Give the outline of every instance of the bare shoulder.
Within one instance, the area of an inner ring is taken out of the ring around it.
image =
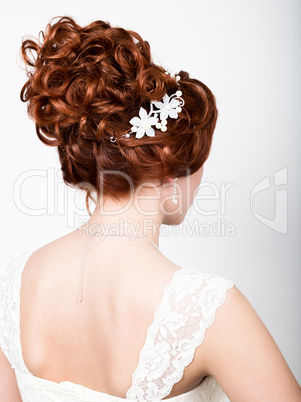
[[[217,310],[214,323],[207,331],[203,346],[202,356],[206,373],[215,377],[226,393],[231,401],[249,401],[260,400],[277,402],[283,401],[296,402],[301,400],[301,393],[300,388],[273,338],[250,303],[237,287],[233,286],[228,292],[224,304]]]
[[[76,244],[74,248],[74,241],[76,238],[76,231],[69,233],[64,235],[42,246],[34,251],[33,252],[28,259],[25,267],[27,272],[23,275],[25,276],[28,275],[35,270],[37,270],[42,267],[46,267],[48,263],[51,264],[57,260],[55,259],[61,259],[65,255],[69,255],[68,250],[76,248]]]
[[[73,231],[53,240],[34,251],[32,255],[33,259],[44,259],[55,254],[55,252],[63,251],[75,245],[76,238],[77,240],[78,238],[78,232],[75,230]]]

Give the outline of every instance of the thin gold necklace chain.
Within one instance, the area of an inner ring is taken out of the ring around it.
[[[85,270],[86,262],[88,253],[91,243],[92,237],[103,236],[127,236],[133,238],[140,238],[149,242],[163,255],[164,255],[156,244],[150,239],[145,236],[141,235],[120,234],[104,232],[89,232],[87,245],[85,250],[83,259],[82,263],[80,281],[79,302],[82,302],[83,296],[83,286]],[[80,230],[84,231],[86,230],[82,227],[78,228],[78,230]]]

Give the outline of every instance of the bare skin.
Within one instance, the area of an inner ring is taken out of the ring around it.
[[[144,343],[147,330],[153,320],[155,309],[161,300],[164,288],[171,280],[174,273],[181,267],[166,258],[148,242],[140,238],[118,237],[93,238],[88,256],[84,282],[82,303],[78,302],[80,272],[83,255],[87,242],[87,234],[76,230],[46,245],[34,252],[27,262],[22,275],[21,298],[21,342],[25,364],[33,375],[56,382],[69,381],[83,385],[94,390],[124,398],[131,385],[131,376],[137,366],[139,353]],[[185,393],[195,387],[206,375],[213,375],[232,401],[279,401],[296,402],[301,400],[300,388],[292,374],[273,339],[251,306],[235,286],[228,291],[225,303],[218,309],[214,324],[207,330],[204,342],[196,351],[193,362],[185,369],[182,379],[176,384],[166,399]],[[104,216],[98,205],[88,225],[99,224],[107,225],[120,222],[121,218],[140,229],[138,233],[146,236],[158,245],[160,224],[181,224],[192,203],[203,175],[203,168],[189,177],[178,178],[177,191],[184,203],[176,206],[170,200],[173,194],[173,179],[167,178],[165,187],[160,189],[158,198],[142,200],[140,206],[132,205],[118,216],[112,212],[121,207],[111,200],[105,203],[109,214]],[[9,402],[21,401],[14,374],[6,358],[1,351],[0,356],[0,399]],[[153,230],[142,230],[143,222],[150,218]],[[142,195],[154,195],[154,190],[142,189]],[[160,204],[166,199],[165,210]],[[157,212],[149,216],[149,211]]]

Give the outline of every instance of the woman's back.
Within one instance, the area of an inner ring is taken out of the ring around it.
[[[186,270],[174,264],[141,239],[106,238],[103,242],[96,238],[92,240],[87,260],[82,304],[78,302],[79,280],[83,254],[87,241],[87,236],[81,236],[75,231],[45,246],[31,254],[23,270],[21,286],[21,339],[23,359],[27,368],[33,375],[56,383],[71,382],[99,392],[124,398],[133,384],[132,376],[138,365],[140,352],[145,347],[146,336],[150,326],[161,320],[154,320],[155,312],[159,305],[166,316],[168,302],[162,303],[163,293],[167,297],[178,276],[178,285],[187,285],[181,276]],[[179,380],[173,379],[173,388],[165,397],[174,397],[185,393],[196,387],[203,380],[202,349],[192,345],[191,350],[195,359],[189,364],[183,365]],[[160,370],[166,366],[166,359],[172,355],[160,350],[155,359],[149,359],[150,366],[156,364]],[[170,323],[165,324],[167,330],[171,330],[167,325],[182,325],[180,316],[176,317],[174,312],[169,311]],[[186,335],[182,335],[183,340],[189,337],[189,330]],[[163,340],[158,343],[164,345]]]

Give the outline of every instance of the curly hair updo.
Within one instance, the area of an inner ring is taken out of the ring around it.
[[[185,104],[177,119],[168,119],[168,129],[165,133],[155,128],[155,137],[145,136],[139,140],[133,136],[129,138],[120,136],[131,131],[130,119],[137,115],[141,106],[149,111],[150,101],[161,100],[166,93],[170,95],[178,90],[178,84],[174,78],[166,74],[164,69],[152,61],[149,43],[145,41],[135,32],[115,27],[104,21],[95,21],[84,27],[80,26],[70,17],[56,17],[47,26],[38,39],[32,38],[23,39],[21,53],[27,69],[27,81],[22,88],[20,96],[23,102],[28,102],[28,114],[36,123],[36,132],[40,140],[47,145],[57,146],[65,184],[87,190],[86,202],[89,213],[88,200],[93,198],[93,193],[119,199],[124,196],[128,196],[131,190],[147,180],[161,180],[167,176],[179,177],[196,172],[208,158],[217,117],[217,110],[214,96],[207,86],[198,80],[190,78],[188,73],[180,70],[180,87]],[[111,135],[118,139],[114,144],[110,140]]]

